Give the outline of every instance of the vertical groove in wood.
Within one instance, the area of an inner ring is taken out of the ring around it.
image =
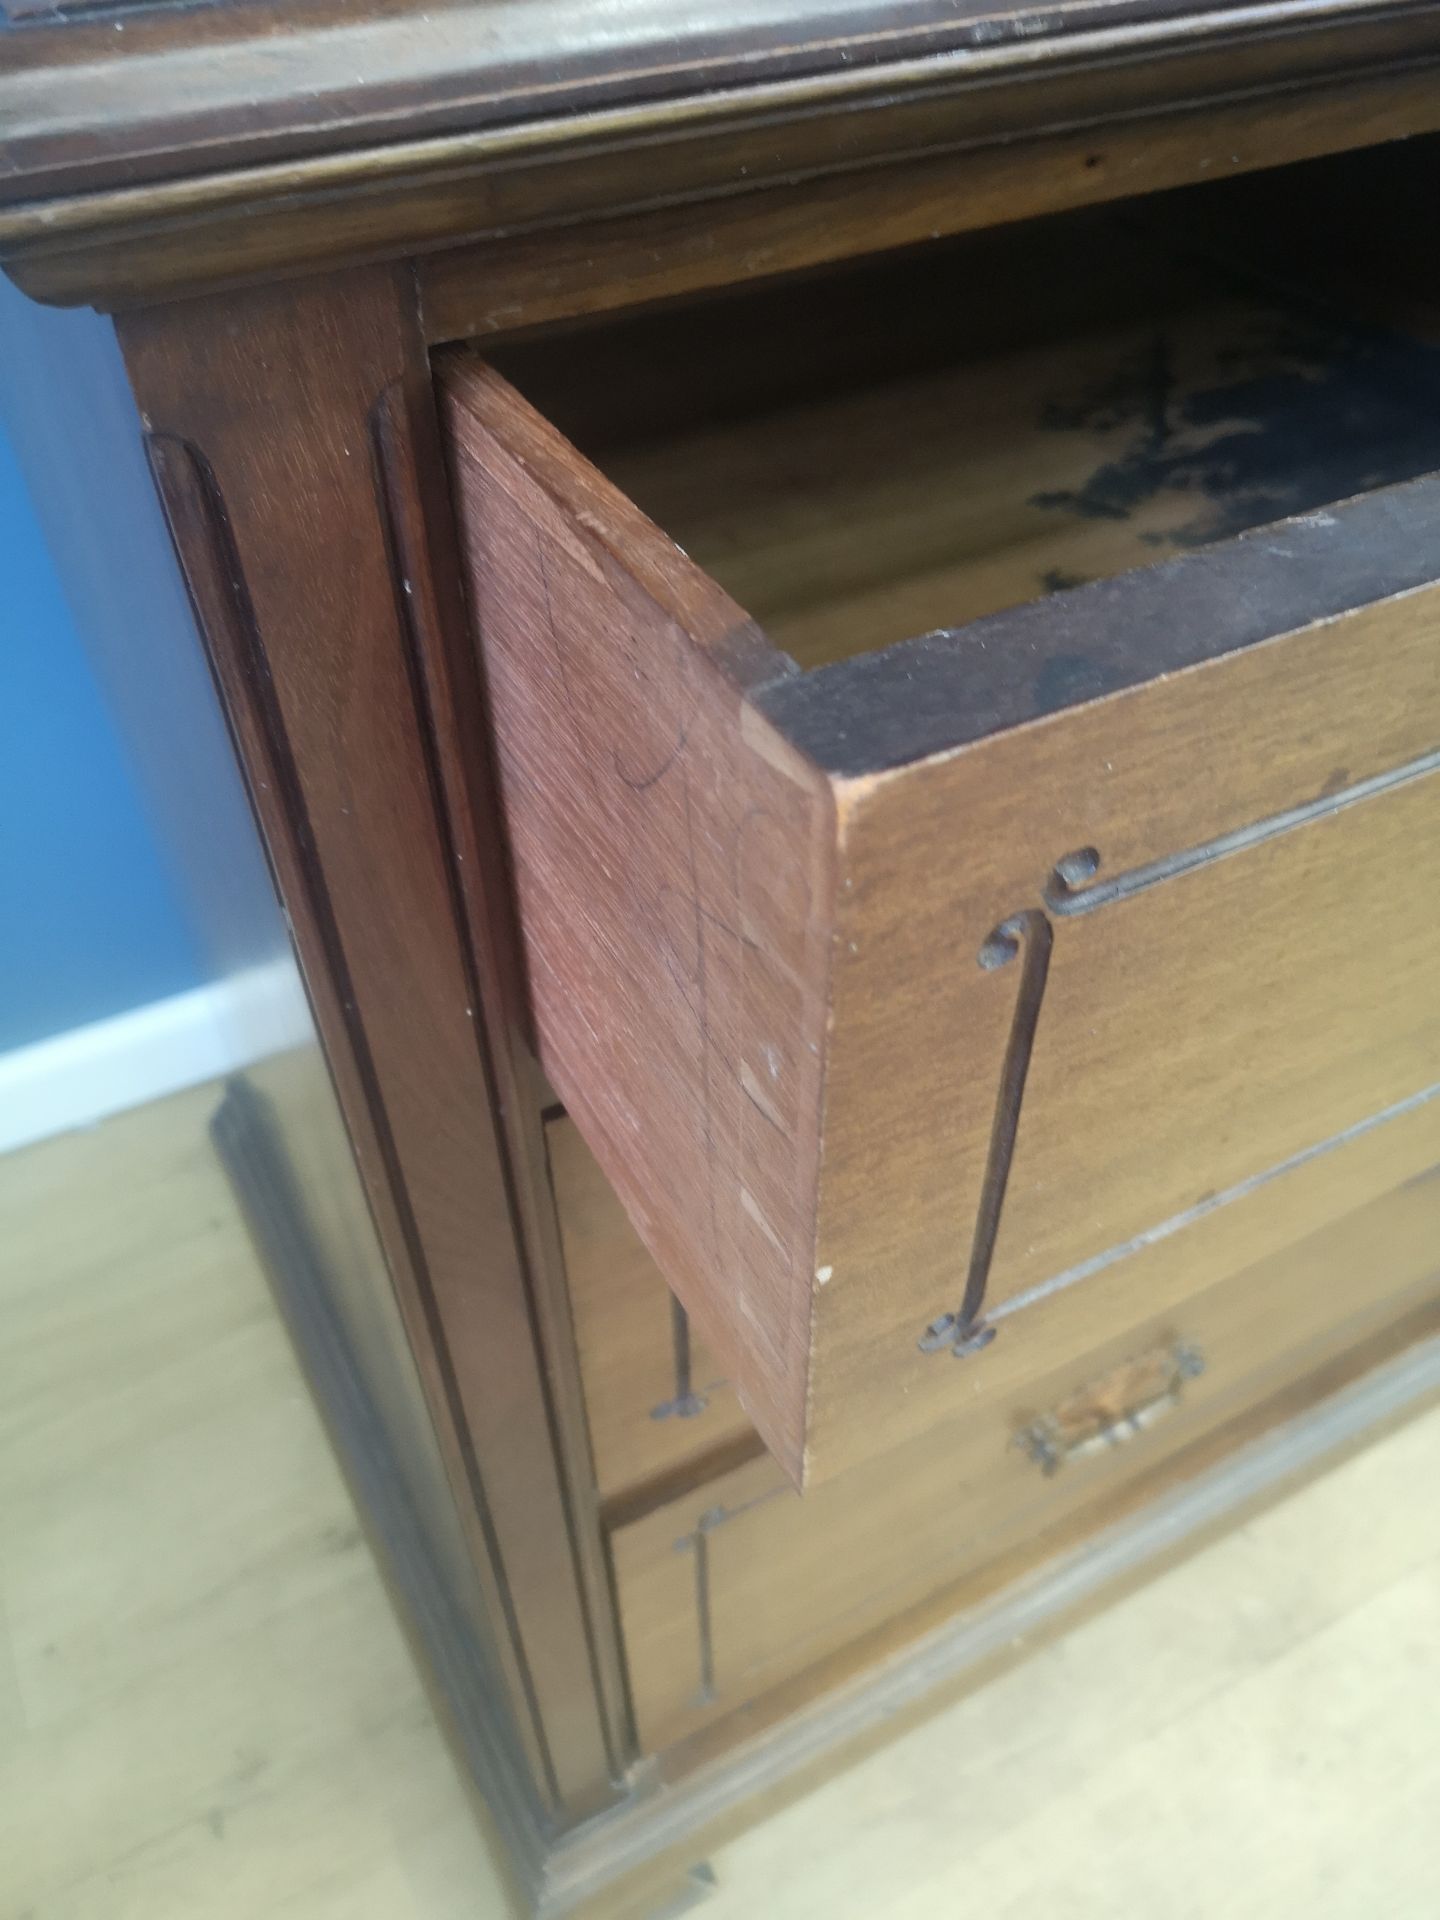
[[[379,269],[337,278],[133,316],[120,331],[150,432],[198,450],[189,470],[214,481],[187,486],[172,459],[171,522],[284,894],[322,1032],[507,1668],[510,1700],[533,1779],[552,1820],[563,1822],[612,1798],[613,1761],[596,1697],[593,1651],[553,1435],[463,932],[458,921],[406,630],[396,610],[408,583],[396,581],[367,450],[370,409],[395,380],[428,378],[398,273]],[[222,503],[223,545],[207,522],[206,493]]]
[[[305,881],[314,918],[317,950],[308,956],[310,978],[321,961],[336,986],[346,1039],[369,1107],[377,1146],[394,1196],[395,1222],[415,1277],[415,1297],[449,1419],[458,1435],[466,1427],[454,1370],[425,1270],[424,1252],[407,1199],[393,1140],[385,1124],[383,1098],[323,872],[313,861],[315,837],[308,820],[304,794],[266,668],[264,651],[218,483],[202,452],[178,436],[150,432],[146,438],[146,451],[197,617],[212,646],[245,663],[249,674],[266,779],[251,761],[247,766],[249,784],[273,791],[306,857]],[[522,1662],[511,1663],[511,1683],[525,1701],[533,1763],[541,1769],[550,1797],[558,1797],[558,1784],[540,1733],[540,1709],[531,1678]],[[490,1557],[498,1567],[500,1559],[472,1450],[462,1446],[463,1496],[470,1503]],[[511,1597],[502,1580],[491,1597],[505,1618],[507,1644],[519,1645],[519,1630]],[[293,895],[286,893],[287,906],[294,920]]]
[[[710,1577],[710,1558],[708,1532],[702,1523],[692,1538],[695,1567],[697,1627],[699,1658],[698,1704],[710,1704],[717,1698],[716,1688]]]
[[[612,1774],[619,1779],[634,1753],[634,1740],[611,1586],[599,1518],[599,1501],[543,1132],[542,1095],[529,1052],[508,869],[500,837],[485,725],[459,583],[441,446],[430,386],[395,381],[378,396],[371,416],[379,487],[394,559],[398,615],[410,636],[417,707],[426,730],[438,818],[443,822],[457,925],[464,929],[473,977],[472,1000],[483,1029],[495,1088],[497,1122],[506,1145],[505,1172],[525,1263],[533,1337],[545,1363],[546,1407],[570,1532],[584,1592],[587,1640]]]

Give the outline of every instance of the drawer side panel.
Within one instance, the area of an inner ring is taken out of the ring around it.
[[[786,669],[738,608],[492,371],[469,357],[452,363],[446,389],[467,587],[484,672],[540,1063],[667,1278],[719,1352],[747,1410],[791,1477],[801,1478],[814,1262],[814,1218],[833,845],[829,784],[743,702],[746,681]]]

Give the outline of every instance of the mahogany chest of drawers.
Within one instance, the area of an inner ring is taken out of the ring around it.
[[[1440,8],[1366,4],[744,4],[718,26],[648,0],[597,15],[559,0],[390,10],[233,3],[16,18],[0,38],[0,254],[35,298],[114,311],[154,474],[302,962],[369,1220],[341,1226],[310,1189],[324,1121],[270,1068],[231,1089],[216,1130],[456,1738],[536,1913],[656,1911],[746,1810],[983,1672],[1020,1635],[1053,1630],[1435,1391],[1440,1357],[1440,283],[1418,238],[1440,185]]]

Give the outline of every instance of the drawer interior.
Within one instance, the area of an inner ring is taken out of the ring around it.
[[[1440,358],[1424,276],[1391,240],[1358,276],[1337,241],[1391,204],[1382,193],[1312,195],[1310,175],[1262,195],[1206,192],[1050,220],[703,304],[446,356],[440,369],[468,601],[485,684],[538,1058],[601,1171],[758,1432],[797,1485],[814,1485],[945,1417],[962,1359],[986,1382],[1027,1361],[1033,1306],[1114,1279],[1144,1311],[1155,1249],[1198,1285],[1314,1228],[1305,1169],[1344,1164],[1355,1207],[1393,1183],[1400,1131],[1440,1095],[1440,843],[1431,831],[1440,770]],[[620,1488],[673,1466],[669,1440],[616,1469]],[[1220,1223],[1236,1240],[1218,1269],[1204,1252]]]
[[[1440,344],[1416,333],[1413,304],[1387,325],[1382,305],[1325,291],[1303,262],[1266,266],[1307,196],[1306,169],[1293,169],[1242,195],[1198,192],[1016,226],[784,286],[513,345],[486,356],[756,620],[774,644],[810,669],[1113,575],[1440,467]]]

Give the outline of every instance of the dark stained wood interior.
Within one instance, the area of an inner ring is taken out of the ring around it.
[[[1138,211],[1054,219],[759,293],[499,350],[496,364],[806,669],[1126,571],[1440,466],[1440,345],[1392,330],[1246,263],[1223,236],[1189,248],[1143,204]],[[1273,179],[1267,194],[1272,224],[1286,196]],[[1291,204],[1304,201],[1304,178],[1291,182]]]

